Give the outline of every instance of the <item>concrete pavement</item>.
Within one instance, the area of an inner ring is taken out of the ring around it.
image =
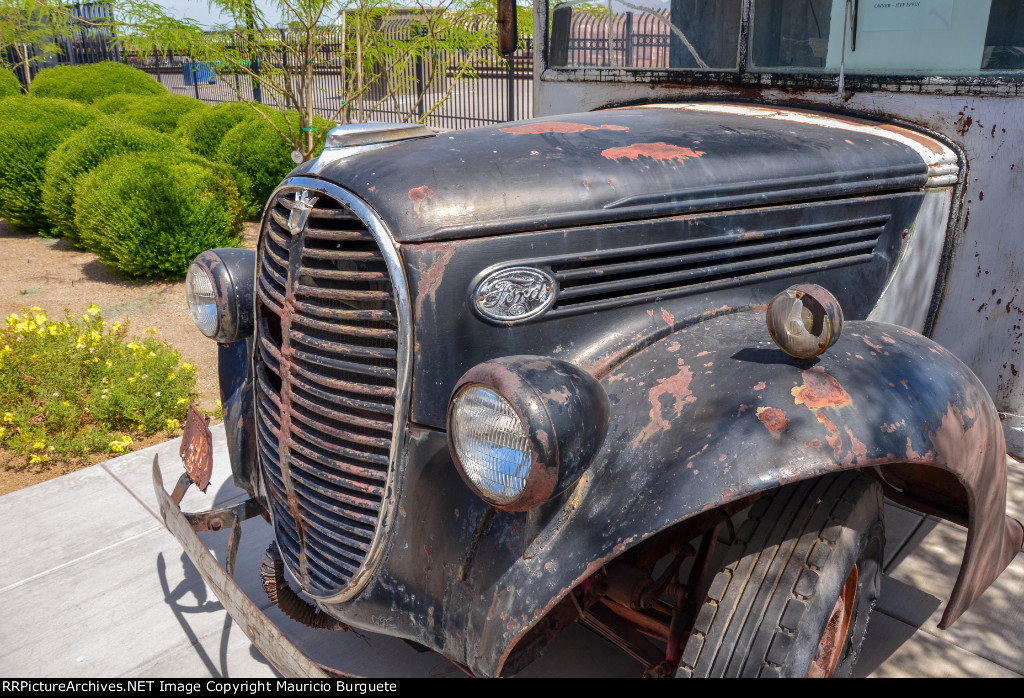
[[[0,539],[4,542],[0,575],[0,677],[271,677],[277,674],[230,621],[176,541],[161,525],[151,484],[153,455],[158,453],[168,491],[181,473],[177,439],[0,497]],[[855,675],[883,677],[1024,677],[1024,554],[1018,554],[1008,570],[950,630],[938,631],[936,624],[956,575],[966,536],[962,528],[886,504],[887,539],[882,597],[871,619],[866,644]],[[295,642],[315,660],[357,674],[382,677],[462,676],[461,671],[438,654],[418,651],[391,637],[311,630],[284,617],[265,597],[258,576],[261,555],[271,540],[270,528],[259,518],[245,522],[235,578]],[[526,676],[638,676],[639,665],[583,629],[573,626],[559,637],[549,651],[522,674]],[[214,427],[214,475],[206,496],[191,488],[183,502],[183,511],[199,511],[244,499],[244,493],[232,484],[222,427]],[[1024,465],[1010,461],[1009,513],[1024,521]],[[220,559],[227,547],[227,532],[201,534]]]

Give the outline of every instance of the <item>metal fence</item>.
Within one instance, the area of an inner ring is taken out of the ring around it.
[[[506,60],[489,51],[435,51],[428,57],[412,58],[389,70],[363,75],[367,88],[362,98],[351,104],[345,102],[352,79],[351,66],[346,65],[347,52],[339,32],[329,30],[313,71],[313,109],[318,116],[331,119],[342,109],[347,109],[352,121],[389,121],[413,119],[444,130],[529,118],[532,112],[532,42],[528,37],[517,54]],[[212,103],[249,100],[265,103],[273,103],[272,90],[263,89],[246,73],[195,61],[188,55],[159,52],[146,53],[124,52],[123,61],[151,74],[171,91]],[[270,64],[298,81],[299,61],[286,50],[261,55],[262,65]],[[412,27],[409,22],[399,18],[381,26],[385,38],[402,37]],[[455,80],[461,67],[467,65],[470,69],[466,78]],[[282,47],[289,43],[282,30]],[[395,84],[403,85],[401,90],[390,89]],[[273,105],[292,109],[291,104]]]
[[[111,25],[113,18],[110,4],[78,3],[68,5],[64,8],[74,19],[70,20],[70,33],[53,37],[60,52],[45,59],[37,59],[42,53],[39,46],[23,46],[22,50],[27,52],[30,59],[28,77],[32,78],[42,69],[62,64],[73,64],[92,63],[108,60],[119,61],[121,56]],[[4,47],[4,56],[23,85],[28,84],[24,71],[24,65],[19,62],[17,51],[12,47]]]
[[[581,12],[573,13],[569,32],[567,66],[665,68],[669,66],[670,36],[670,24],[668,10],[637,13],[629,12],[610,14],[589,14]]]

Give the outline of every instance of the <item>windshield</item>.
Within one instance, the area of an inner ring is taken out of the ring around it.
[[[739,0],[607,0],[603,3],[572,0],[552,3],[549,19],[549,66],[555,68],[587,68],[792,73],[902,74],[922,76],[965,75],[1024,70],[1024,0],[750,0],[749,4]]]

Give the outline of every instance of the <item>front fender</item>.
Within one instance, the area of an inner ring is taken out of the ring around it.
[[[804,363],[791,358],[772,344],[760,312],[740,312],[691,326],[641,350],[608,372],[602,380],[611,404],[609,432],[591,466],[517,561],[488,589],[480,589],[470,614],[467,647],[477,649],[466,661],[478,674],[498,674],[516,642],[572,589],[607,562],[644,539],[695,514],[766,489],[839,470],[908,463],[942,469],[955,475],[967,495],[969,533],[961,570],[942,619],[942,628],[955,620],[1003,570],[1020,547],[1024,529],[1005,515],[1005,448],[1002,429],[990,397],[970,370],[952,354],[920,335],[891,325],[850,321],[841,340],[823,355]]]

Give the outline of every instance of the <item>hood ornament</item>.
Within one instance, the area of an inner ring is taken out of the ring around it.
[[[299,235],[305,227],[309,216],[318,198],[319,197],[310,197],[308,190],[303,189],[302,192],[296,192],[294,196],[294,202],[290,211],[287,222],[287,226],[290,233],[294,236]]]

